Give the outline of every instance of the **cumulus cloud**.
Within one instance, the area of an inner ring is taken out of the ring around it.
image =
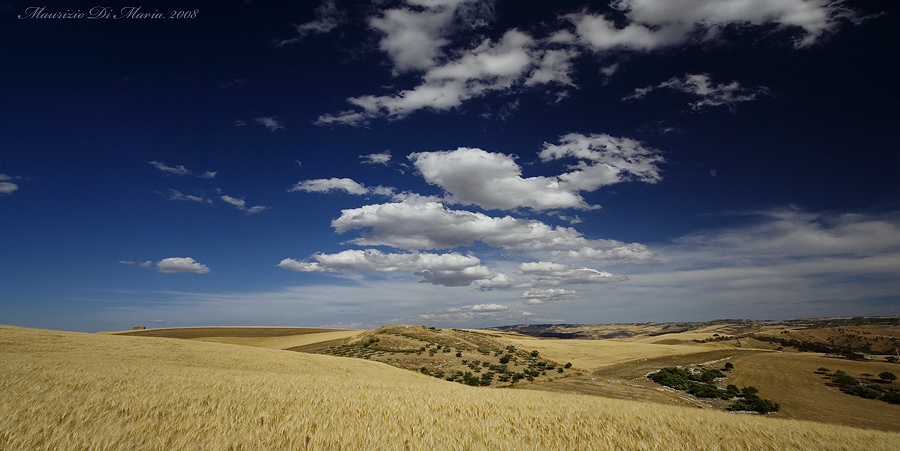
[[[237,198],[227,195],[221,195],[221,200],[234,206],[240,210],[248,213],[249,214],[254,214],[259,213],[267,209],[267,207],[259,206],[247,207],[246,201],[242,199]]]
[[[10,194],[18,189],[18,185],[8,181],[14,178],[5,174],[0,174],[0,194]]]
[[[391,155],[389,151],[386,151],[382,153],[375,153],[367,155],[361,156],[359,157],[363,160],[362,163],[365,164],[382,164],[387,165],[391,159]]]
[[[525,292],[520,295],[521,298],[525,299],[524,304],[529,305],[538,305],[551,302],[573,298],[577,296],[577,292],[573,290],[558,288],[551,288],[549,289],[533,289]]]
[[[607,272],[585,267],[580,267],[572,265],[567,265],[546,261],[539,262],[528,262],[520,264],[519,268],[521,274],[534,277],[529,285],[561,286],[562,285],[603,283],[619,282],[628,280],[628,276],[619,276],[611,274]]]
[[[758,86],[753,88],[744,88],[736,81],[726,84],[713,84],[707,74],[687,74],[682,77],[674,77],[657,85],[637,89],[622,100],[632,100],[641,99],[654,90],[661,89],[672,89],[701,97],[701,100],[689,104],[692,109],[701,110],[705,108],[724,105],[734,112],[738,103],[756,100],[759,95],[769,95],[770,91],[767,87]]]
[[[275,46],[282,47],[286,45],[300,42],[308,36],[312,34],[324,34],[329,32],[341,25],[346,21],[346,13],[338,9],[336,5],[336,0],[325,0],[319,7],[315,8],[316,19],[302,24],[294,25],[297,34],[296,37],[274,41]]]
[[[625,244],[614,240],[589,240],[573,228],[552,226],[536,220],[520,219],[509,216],[493,217],[481,213],[448,209],[440,202],[411,198],[406,201],[369,205],[358,208],[342,210],[341,216],[333,220],[331,224],[339,234],[356,229],[371,229],[350,242],[359,245],[370,246],[385,245],[406,250],[441,249],[472,245],[476,240],[491,246],[514,251],[545,250],[570,250],[585,247],[617,247]]]
[[[334,254],[315,253],[311,258],[316,261],[298,261],[290,258],[282,260],[278,266],[286,270],[304,272],[349,272],[353,271],[376,272],[393,272],[397,271],[412,272],[421,277],[423,282],[442,286],[468,286],[474,282],[484,289],[499,288],[509,288],[514,282],[509,277],[494,270],[481,265],[481,260],[471,255],[464,255],[457,253],[438,254],[428,253],[384,253],[375,249],[349,250]]]
[[[284,127],[278,122],[277,117],[259,117],[254,119],[254,121],[264,126],[273,132],[280,129],[284,129]]]
[[[399,7],[385,11],[379,16],[371,18],[369,22],[371,27],[381,33],[379,48],[389,55],[393,63],[393,75],[415,70],[425,70],[436,66],[443,55],[442,48],[451,42],[447,36],[458,30],[482,26],[490,19],[492,12],[493,0],[409,0],[405,3],[413,7]]]
[[[592,209],[597,207],[588,205],[578,192],[595,190],[602,186],[614,184],[635,178],[643,182],[654,183],[661,179],[657,165],[664,161],[656,150],[644,147],[636,140],[605,135],[584,135],[573,133],[561,137],[561,145],[545,144],[540,156],[543,161],[572,157],[580,159],[579,163],[568,168],[572,171],[556,176],[522,177],[521,168],[511,156],[472,148],[460,148],[454,151],[412,153],[409,158],[427,182],[441,187],[448,193],[446,201],[468,205],[477,205],[486,209],[509,209],[527,207],[537,211],[558,208]]]
[[[191,273],[204,274],[210,272],[209,268],[189,257],[171,257],[160,260],[156,265],[160,273]]]
[[[520,167],[511,156],[472,148],[460,148],[454,151],[412,153],[409,158],[427,182],[441,187],[448,193],[447,200],[466,205],[477,205],[487,209],[512,209],[522,206],[538,210],[573,207],[583,209],[588,207],[583,198],[574,192],[560,188],[559,178],[553,177],[535,177],[523,178]]]
[[[730,26],[754,26],[773,25],[780,29],[800,31],[793,44],[797,47],[807,47],[817,42],[837,29],[842,19],[857,20],[857,14],[841,6],[840,0],[763,0],[752,2],[740,0],[617,0],[611,5],[620,13],[620,17],[614,18],[584,11],[563,16],[575,26],[575,41],[597,52],[614,50],[647,51],[689,43],[693,41],[710,41],[720,39],[723,30]]]

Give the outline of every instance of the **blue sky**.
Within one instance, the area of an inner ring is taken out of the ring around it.
[[[900,314],[900,153],[896,144],[900,99],[900,5],[892,1],[787,0],[748,2],[733,0],[504,1],[488,0],[156,2],[152,5],[114,4],[102,12],[86,2],[0,2],[0,324],[85,331],[201,325],[262,325],[372,327],[398,322],[462,328],[546,322],[593,323]]]

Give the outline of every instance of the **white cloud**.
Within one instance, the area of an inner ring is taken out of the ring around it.
[[[520,168],[511,156],[470,148],[460,148],[454,151],[413,153],[409,157],[427,182],[439,186],[448,192],[447,200],[465,205],[474,204],[486,209],[512,209],[522,206],[538,210],[557,208],[589,208],[583,198],[574,192],[560,188],[559,178],[553,177],[536,177],[522,178]]]
[[[584,259],[596,262],[612,263],[616,262],[637,263],[648,263],[659,262],[658,257],[658,253],[650,250],[647,246],[639,243],[633,243],[605,250],[586,247],[577,250],[563,251],[556,251],[551,254],[556,258],[564,257],[565,258]]]
[[[168,166],[162,162],[156,161],[147,162],[161,171],[171,174],[181,176],[195,175],[194,171],[188,170],[185,166],[181,165],[173,167]],[[206,171],[196,177],[200,178],[214,178],[218,172]]]
[[[647,148],[636,140],[605,135],[585,135],[572,133],[562,137],[559,145],[545,143],[540,155],[543,161],[572,157],[582,160],[570,167],[571,171],[557,176],[522,177],[521,168],[511,156],[472,148],[462,148],[452,151],[412,153],[409,157],[425,180],[444,189],[448,193],[446,201],[468,205],[477,205],[485,209],[509,209],[527,207],[537,211],[558,208],[592,209],[597,207],[588,205],[578,192],[595,190],[602,186],[628,181],[634,178],[647,183],[655,183],[661,179],[657,165],[664,161],[655,149]]]
[[[191,273],[204,274],[210,272],[209,268],[189,257],[173,257],[169,258],[165,258],[158,262],[156,266],[161,273]]]
[[[337,8],[336,4],[336,0],[325,0],[319,7],[315,8],[316,18],[315,20],[294,26],[297,33],[296,37],[280,40],[274,42],[276,46],[281,47],[286,45],[300,42],[311,34],[323,34],[331,31],[339,26],[346,21],[346,14]]]
[[[552,288],[548,289],[532,289],[521,294],[520,297],[525,299],[524,304],[529,305],[538,305],[550,302],[573,298],[577,296],[577,292],[573,290],[557,288]]]
[[[404,201],[383,204],[367,205],[359,208],[342,210],[341,216],[333,220],[332,225],[338,233],[356,229],[371,228],[359,238],[349,241],[358,245],[369,246],[385,245],[406,250],[433,249],[445,249],[460,246],[468,246],[478,241],[488,245],[514,251],[545,250],[571,250],[583,247],[617,247],[625,244],[614,240],[589,240],[574,229],[565,227],[553,227],[537,220],[519,219],[508,216],[499,218],[462,210],[449,210],[439,202],[411,198]]]
[[[318,119],[317,124],[338,123],[348,125],[360,125],[373,118],[384,117],[398,119],[424,108],[440,111],[456,108],[469,99],[527,84],[531,86],[554,82],[570,86],[571,81],[566,71],[571,68],[569,61],[577,52],[556,50],[551,53],[538,47],[538,43],[528,34],[515,30],[510,30],[497,42],[486,40],[471,50],[461,52],[455,60],[431,67],[422,75],[420,84],[412,89],[401,91],[394,95],[378,96],[368,95],[347,99],[362,110],[345,111],[335,115],[325,114]]]
[[[245,200],[226,195],[222,195],[220,198],[224,201],[249,214],[255,214],[264,211],[268,207],[260,206],[247,207]]]
[[[512,286],[514,282],[509,277],[494,270],[481,265],[480,259],[471,255],[465,256],[458,253],[437,254],[429,253],[386,253],[373,249],[349,250],[334,254],[315,254],[311,257],[316,262],[300,261],[288,258],[281,261],[278,266],[287,270],[303,272],[393,272],[397,271],[412,272],[421,277],[423,282],[446,286],[468,286],[474,282],[484,289],[505,288]]]
[[[815,43],[836,30],[842,19],[857,20],[855,13],[841,6],[842,1],[826,0],[759,0],[751,2],[740,0],[616,0],[612,5],[623,15],[618,26],[613,19],[600,15],[590,14],[585,11],[564,16],[574,25],[577,42],[599,52],[614,50],[647,51],[689,43],[696,40],[707,41],[720,39],[722,30],[729,26],[755,26],[774,25],[780,29],[794,29],[801,32],[795,40],[795,47],[805,47]]]
[[[259,117],[254,119],[254,121],[264,126],[273,132],[279,129],[284,129],[284,127],[278,122],[277,117]]]
[[[406,3],[414,7],[401,7],[384,11],[381,16],[370,18],[369,25],[382,34],[378,47],[392,59],[394,76],[409,71],[426,70],[436,66],[444,55],[442,50],[450,41],[447,36],[462,29],[475,28],[485,25],[492,15],[493,0],[408,0]]]
[[[546,261],[539,262],[528,262],[520,264],[519,268],[521,273],[528,276],[533,276],[532,281],[527,285],[532,286],[538,285],[555,286],[578,284],[611,283],[628,280],[628,276],[617,276],[604,271],[600,271],[595,269],[571,265],[567,265]]]
[[[646,183],[657,183],[660,179],[658,164],[665,161],[657,150],[645,147],[638,141],[630,138],[618,138],[603,134],[582,135],[576,132],[561,136],[559,145],[544,143],[544,147],[540,154],[542,161],[548,161],[571,157],[583,160],[571,167],[572,171],[559,176],[562,189],[592,191],[602,186],[619,183],[633,178]]]
[[[177,166],[173,167],[168,166],[158,161],[151,161],[147,163],[152,165],[161,171],[181,176],[188,175],[192,175],[193,173],[182,165]]]
[[[293,187],[289,189],[289,192],[299,191],[310,192],[319,192],[324,193],[332,191],[344,191],[350,194],[362,195],[369,193],[369,189],[349,178],[331,178],[329,179],[316,179],[299,182]]]
[[[169,200],[191,201],[198,202],[212,203],[211,200],[200,196],[188,195],[184,194],[179,191],[173,189],[169,189],[170,195]]]
[[[382,164],[387,165],[391,159],[391,155],[389,151],[386,151],[382,153],[375,153],[367,155],[361,156],[359,157],[363,160],[362,163],[365,164]]]
[[[658,85],[635,89],[633,93],[622,100],[630,100],[641,99],[654,90],[663,88],[672,89],[701,97],[701,100],[689,104],[693,110],[700,110],[706,107],[711,107],[725,105],[733,112],[738,103],[756,100],[759,95],[768,95],[770,92],[768,88],[760,86],[752,88],[744,88],[736,81],[726,84],[713,84],[707,74],[687,74],[682,77],[674,77]]]
[[[7,181],[13,179],[12,177],[5,174],[0,174],[0,194],[10,194],[18,189],[18,185],[14,183]]]

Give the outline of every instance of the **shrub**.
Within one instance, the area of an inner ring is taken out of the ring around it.
[[[683,369],[672,367],[668,367],[662,369],[655,373],[649,374],[647,377],[653,381],[662,385],[668,386],[680,390],[687,390],[691,376],[689,372]]]
[[[880,379],[883,383],[891,383],[892,381],[897,380],[897,376],[894,374],[890,372],[883,372],[878,375]]]
[[[461,351],[457,351],[455,355],[457,357],[462,357],[462,355]]]
[[[423,366],[423,367],[420,368],[420,372],[421,372],[426,375],[432,375],[432,374],[429,369]]]
[[[896,390],[891,390],[886,392],[882,395],[880,399],[887,402],[895,404],[900,404],[900,391]]]
[[[815,372],[821,374],[826,374],[830,372],[831,371],[827,368],[825,367],[821,367]]]
[[[510,362],[511,356],[510,354],[506,354],[499,359],[500,363],[505,365],[506,364]]]
[[[749,396],[734,402],[729,408],[730,411],[751,411],[763,414],[778,412],[780,409],[780,405],[771,401],[772,400],[763,399],[757,396]]]
[[[724,371],[730,372],[733,371],[734,367],[734,365],[730,362],[726,362],[724,366]]]
[[[561,367],[558,367],[557,370],[558,373],[563,373],[564,371],[565,370]]]
[[[716,369],[710,369],[702,372],[697,378],[700,381],[706,383],[710,383],[719,378],[725,378],[726,376],[720,371]]]
[[[703,383],[691,382],[687,390],[688,393],[694,396],[702,398],[716,398],[721,397],[724,392],[711,383]]]
[[[569,362],[564,365],[565,370],[566,369],[567,369],[571,368],[572,364],[573,363]]]
[[[535,350],[534,350],[530,352],[531,357],[538,357],[539,355],[539,351]]]
[[[851,386],[858,385],[861,383],[856,379],[843,371],[839,370],[834,373],[832,377],[832,381],[836,384],[843,387],[846,386]]]

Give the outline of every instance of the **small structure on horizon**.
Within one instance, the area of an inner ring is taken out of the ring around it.
[[[133,326],[132,330],[144,330],[147,328],[144,326]]]

